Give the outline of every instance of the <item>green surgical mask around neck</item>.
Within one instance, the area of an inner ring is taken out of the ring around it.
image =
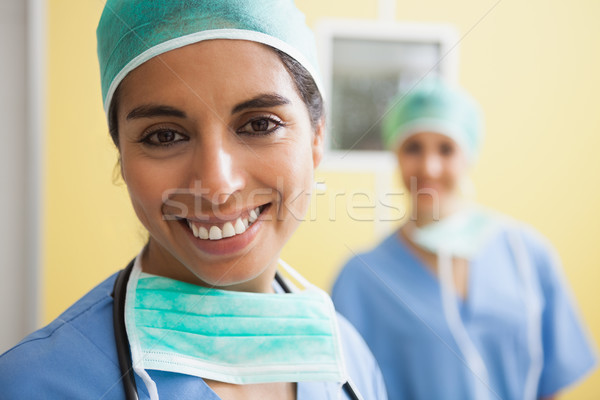
[[[345,382],[346,378],[338,327],[332,301],[325,292],[304,280],[305,290],[291,293],[251,293],[212,289],[142,272],[139,256],[128,283],[125,310],[125,323],[130,344],[134,370],[144,381],[150,393],[158,398],[156,386],[145,370],[157,370],[186,374],[233,384],[315,381]]]
[[[425,250],[438,255],[441,253],[469,260],[476,256],[488,242],[491,236],[501,228],[504,218],[500,215],[475,205],[469,205],[447,217],[419,228],[415,226],[408,230],[408,235],[414,243]]]

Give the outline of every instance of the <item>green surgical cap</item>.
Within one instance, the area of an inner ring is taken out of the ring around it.
[[[409,136],[422,132],[432,132],[446,135],[455,141],[463,150],[470,161],[476,160],[483,136],[483,120],[482,113],[478,104],[470,95],[460,88],[451,86],[439,80],[431,80],[422,83],[408,93],[399,95],[391,102],[390,109],[383,121],[382,135],[385,146],[389,149],[395,149]]]
[[[97,30],[98,52],[104,108],[107,113],[114,93],[120,83],[128,73],[150,59],[165,52],[191,44],[210,39],[230,39],[247,40],[265,44],[285,52],[306,68],[320,88],[322,88],[318,72],[314,35],[306,25],[304,16],[295,6],[292,0],[107,0]]]

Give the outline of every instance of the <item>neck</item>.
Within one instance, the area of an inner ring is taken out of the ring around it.
[[[272,284],[277,266],[277,258],[257,276],[241,276],[233,282],[227,282],[227,284],[223,284],[218,279],[214,282],[206,281],[189,267],[175,259],[160,246],[155,243],[151,238],[142,253],[142,261],[141,265],[144,272],[200,286],[222,290],[245,292],[266,293],[274,293]],[[241,271],[247,270],[243,265],[244,260],[241,260],[239,264],[235,269]],[[168,265],[168,269],[163,267]]]
[[[420,209],[417,204],[413,203],[413,212],[409,222],[413,222],[414,226],[421,227],[425,226],[431,223],[436,222],[464,209],[467,205],[466,201],[461,199],[457,199],[452,201],[447,201],[436,210],[428,209],[424,211]]]

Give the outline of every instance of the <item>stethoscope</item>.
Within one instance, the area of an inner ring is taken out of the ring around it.
[[[129,264],[126,268],[119,273],[115,281],[112,296],[114,300],[113,311],[114,335],[115,335],[117,353],[124,390],[127,400],[139,400],[131,358],[130,347],[125,325],[125,309],[126,289],[128,280],[134,265],[135,258]],[[351,400],[362,400],[357,391],[349,380],[342,385],[344,392],[348,395]],[[289,287],[279,273],[275,273],[275,280],[285,293],[290,293],[291,291]]]

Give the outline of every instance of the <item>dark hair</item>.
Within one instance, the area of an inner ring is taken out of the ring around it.
[[[317,86],[313,78],[307,70],[297,61],[286,53],[274,48],[267,46],[277,54],[295,83],[296,88],[307,108],[313,129],[315,130],[324,116],[324,106],[323,99]],[[109,132],[114,143],[118,149],[119,145],[118,122],[117,113],[119,102],[120,84],[115,91],[108,112],[108,122]]]
[[[324,108],[323,99],[317,86],[313,78],[304,66],[286,53],[274,48],[272,48],[278,56],[293,79],[299,94],[307,108],[313,129],[316,129],[324,115]]]

